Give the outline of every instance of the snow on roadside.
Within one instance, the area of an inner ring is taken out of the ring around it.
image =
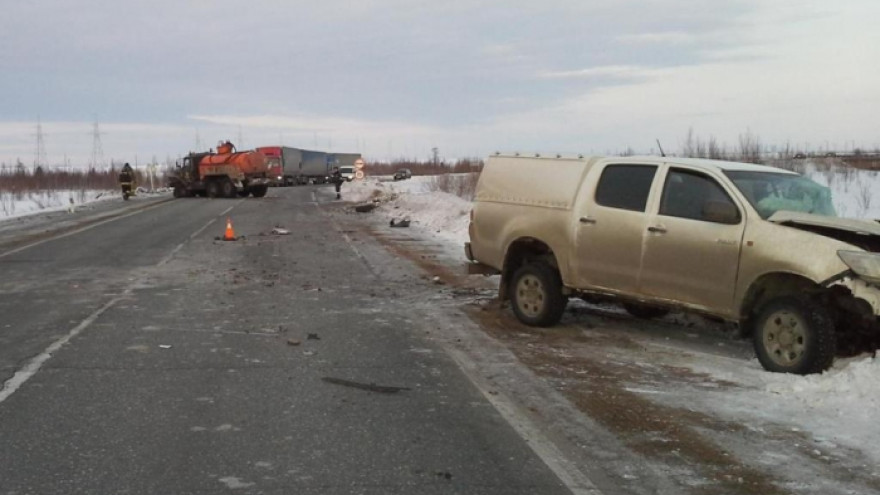
[[[839,217],[880,219],[880,171],[858,169],[836,165],[827,165],[809,160],[804,165],[804,175],[814,181],[831,189],[833,204]]]
[[[683,364],[715,378],[739,384],[737,388],[708,392],[703,390],[689,400],[702,403],[715,414],[738,419],[751,427],[785,427],[808,432],[827,450],[833,451],[838,444],[862,451],[876,463],[880,463],[880,430],[876,418],[876,411],[880,410],[880,360],[864,356],[837,360],[833,368],[822,374],[807,376],[777,374],[766,372],[757,367],[744,367],[740,360],[700,360]],[[408,217],[433,240],[445,245],[445,251],[463,259],[462,245],[468,239],[467,228],[471,203],[454,195],[434,190],[432,177],[415,177],[410,180],[395,182],[373,178],[343,185],[343,198],[358,203],[378,199],[382,205],[375,210],[389,219]],[[864,171],[838,176],[815,171],[806,175],[831,188],[840,216],[880,217],[880,197],[869,200],[863,190],[880,191],[880,175]]]
[[[472,206],[472,202],[434,188],[434,176],[416,176],[409,180],[399,181],[384,180],[375,177],[344,184],[342,190],[343,200],[360,203],[378,199],[381,206],[374,210],[390,220],[410,219],[412,225],[424,231],[444,244],[447,252],[455,253],[463,257],[463,245],[468,239],[469,214]]]
[[[71,206],[78,207],[89,203],[114,199],[118,199],[122,196],[119,191],[97,190],[43,190],[15,193],[0,191],[0,220],[22,217],[37,213],[68,210]]]

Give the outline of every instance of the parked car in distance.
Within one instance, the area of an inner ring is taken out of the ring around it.
[[[497,155],[489,158],[477,184],[466,250],[472,272],[500,272],[500,299],[509,300],[516,317],[527,325],[546,326],[557,324],[570,297],[619,300],[634,317],[657,317],[673,309],[691,310],[738,324],[743,335],[750,335],[759,360],[766,370],[804,374],[820,372],[831,366],[839,342],[880,342],[880,222],[836,217],[829,189],[790,171],[752,164],[663,157],[627,157],[545,158]]]
[[[339,169],[341,175],[343,179],[349,182],[353,180],[355,176],[355,166],[340,166]]]
[[[395,181],[409,179],[412,177],[412,173],[410,169],[403,168],[396,171],[393,176],[393,180]]]

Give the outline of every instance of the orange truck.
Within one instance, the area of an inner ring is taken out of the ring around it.
[[[211,152],[191,153],[183,159],[169,179],[169,187],[173,188],[175,197],[207,196],[212,198],[225,197],[229,198],[249,196],[262,197],[266,195],[270,183],[268,166],[266,157],[261,151],[251,151],[237,152],[233,144],[227,141],[218,145],[216,153]]]

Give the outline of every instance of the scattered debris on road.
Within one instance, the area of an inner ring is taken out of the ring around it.
[[[169,349],[173,347],[171,345],[161,344],[157,346],[162,349]]]
[[[307,336],[307,340],[320,340],[320,338],[318,334],[316,333],[308,333]]]
[[[370,212],[378,206],[378,204],[374,202],[370,202],[372,203],[367,203],[359,205],[356,205],[354,208],[355,211],[361,213],[365,213]]]
[[[299,346],[301,343],[301,341],[297,339],[292,338],[287,340],[287,344],[291,346]]]
[[[409,217],[405,217],[404,219],[398,220],[392,219],[390,222],[390,227],[395,228],[406,228],[410,226],[410,221]]]

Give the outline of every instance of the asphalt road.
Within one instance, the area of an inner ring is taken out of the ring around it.
[[[386,252],[344,230],[323,210],[332,200],[328,189],[307,188],[273,189],[267,198],[238,200],[183,199],[159,203],[136,197],[125,214],[90,223],[85,230],[68,229],[60,238],[24,230],[5,231],[0,253],[0,376],[5,383],[0,400],[0,494],[91,493],[499,493],[569,493],[568,489],[431,336],[449,322],[413,308],[425,284],[412,284],[419,275]],[[228,216],[241,240],[220,242]],[[268,234],[276,224],[292,231],[287,237]]]

